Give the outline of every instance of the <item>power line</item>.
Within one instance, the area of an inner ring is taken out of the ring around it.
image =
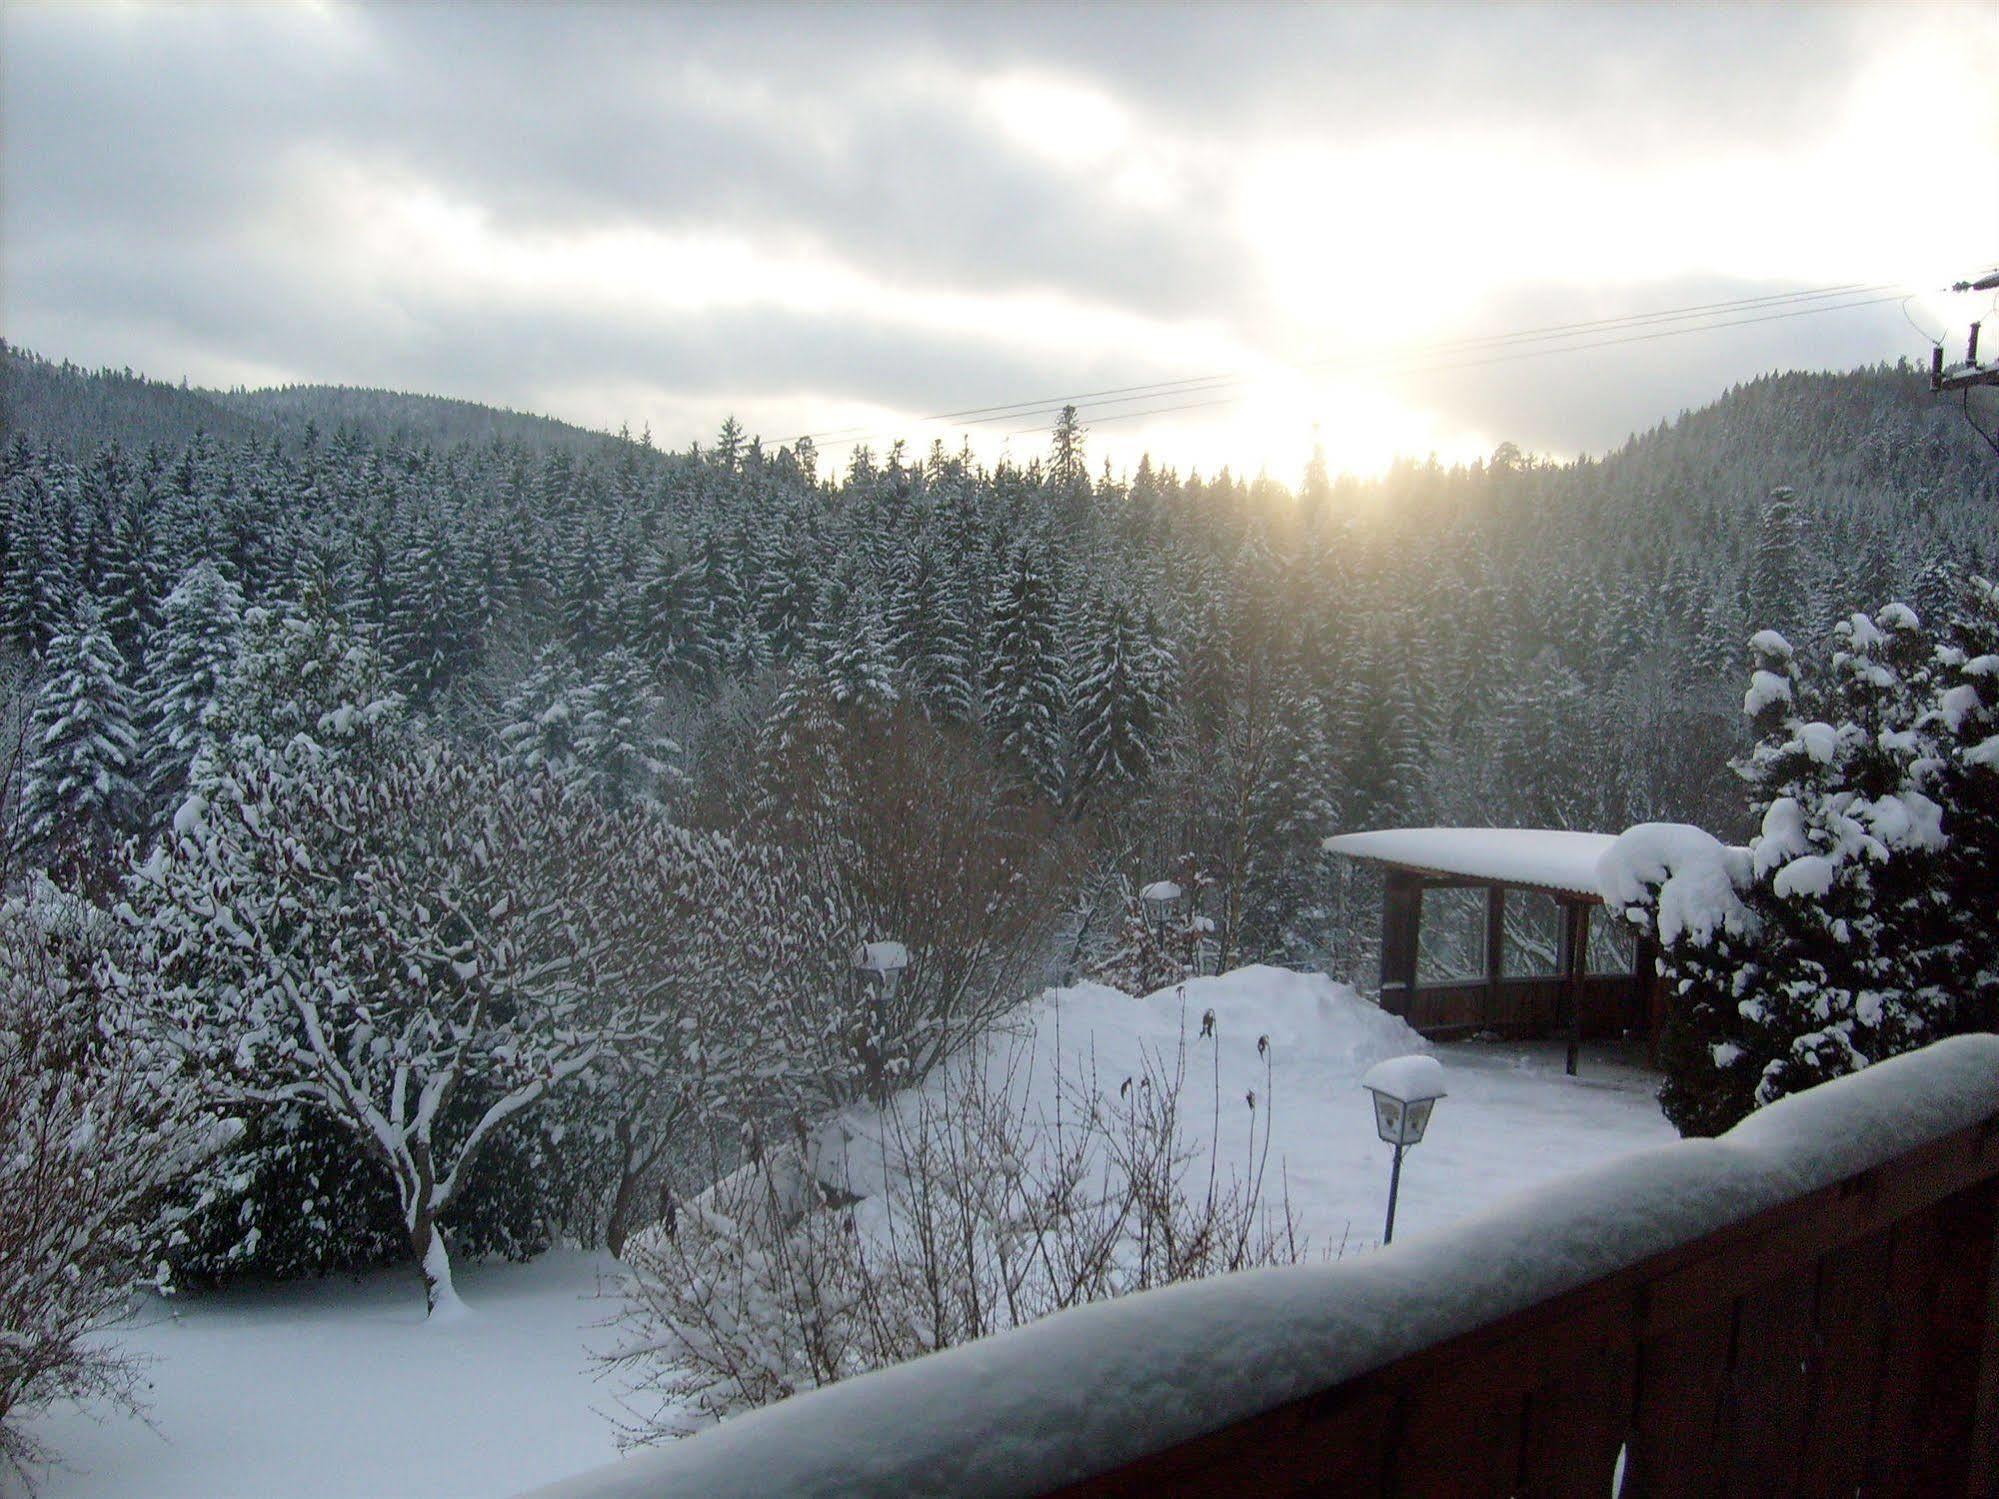
[[[1670,328],[1657,329],[1585,342],[1503,352],[1484,357],[1431,364],[1406,358],[1350,367],[1349,373],[1411,373],[1427,369],[1445,371],[1589,350],[1750,325],[1883,305],[1901,299],[1895,295],[1889,295]],[[1088,417],[1094,426],[1141,417],[1234,404],[1246,398],[1242,393],[1213,399]],[[1019,412],[1021,417],[1059,414],[1060,406],[1046,410]],[[1010,429],[1008,436],[1041,430],[1038,426]],[[1246,382],[1233,381],[1208,387],[1212,389],[1231,389]],[[1104,401],[1103,406],[1123,404],[1119,401]]]
[[[1549,341],[1624,328],[1711,317],[1773,305],[1798,305],[1812,301],[1887,290],[1897,284],[1855,282],[1743,298],[1440,341],[1417,346],[1413,353],[1437,353],[1521,342]],[[905,427],[964,420],[978,426],[1058,411],[1064,406],[1121,397],[1134,399],[1223,388],[1258,378],[1240,373],[1219,373],[1058,395],[937,413],[909,419]],[[858,426],[803,434],[797,441],[837,440],[851,445],[897,435],[897,429],[873,430]],[[1313,369],[1351,363],[1352,355],[1305,363],[1297,368]]]
[[[1560,327],[1431,343],[1379,360],[1327,359],[1294,366],[1301,370],[1328,369],[1355,371],[1401,366],[1422,354],[1476,351],[1480,349],[1585,337],[1590,334],[1657,325],[1669,321],[1687,321],[1694,313],[1680,311],[1634,315]],[[1189,394],[1228,389],[1255,382],[1257,375],[1203,377],[1194,381],[1174,382],[1183,388],[1172,393],[1161,389],[1157,394]],[[1700,312],[1701,321],[1687,327],[1666,330],[1666,334],[1703,331],[1708,328],[1734,326],[1733,322],[1715,321],[1725,313]],[[1062,405],[1034,409],[1020,408],[1009,413],[1011,418],[1059,414]],[[1760,298],[1716,306],[1742,311],[1774,302],[1776,298]],[[1790,294],[1784,305],[1849,293],[1815,292]],[[1092,404],[1108,405],[1149,397],[1135,396],[1096,402],[1064,401],[1085,410]],[[1587,348],[1601,345],[1572,343],[1549,348],[1540,352],[1562,352],[1566,348]],[[1877,286],[1855,285],[1855,293],[1887,290],[1894,282]],[[1807,315],[1812,312],[1841,310],[1839,306],[1822,306],[1783,315]],[[977,418],[975,426],[1006,418]],[[1743,322],[1764,321],[1768,318],[1743,318]],[[1848,303],[1840,305],[1868,305],[1872,303]]]
[[[1474,345],[1551,338],[1621,325],[1673,320],[1772,303],[1785,303],[1888,289],[1893,283],[1848,283],[1821,288],[1798,290],[1711,303],[1546,326],[1419,345],[1417,350],[1433,352]],[[1237,373],[1204,375],[1052,396],[932,414],[911,419],[918,424],[973,418],[999,418],[1026,413],[1025,409],[1059,405],[1142,392],[1165,392],[1183,387],[1200,386],[1249,377]],[[842,438],[868,430],[859,426],[807,434],[814,440]],[[1335,359],[1307,362],[1302,368],[1313,368],[1341,361]]]

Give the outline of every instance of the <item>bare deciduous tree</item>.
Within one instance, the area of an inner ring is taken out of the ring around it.
[[[228,1126],[207,1113],[174,1056],[149,1042],[115,979],[116,930],[105,913],[35,877],[24,894],[0,902],[0,1462],[22,1467],[45,1457],[12,1418],[58,1399],[102,1398],[131,1405],[139,1365],[97,1334],[126,1303],[169,1223],[163,1188],[227,1138]]]
[[[911,1093],[869,1116],[875,1126],[847,1144],[843,1166],[803,1137],[759,1153],[630,1250],[621,1343],[607,1361],[627,1377],[627,1442],[655,1441],[798,1392],[1018,1326],[1065,1308],[1187,1279],[1303,1258],[1286,1199],[1266,1203],[1270,1086],[1245,1098],[1248,1175],[1220,1176],[1217,1142],[1192,1146],[1180,1112],[1189,1043],[1106,1092],[1094,1077],[1057,1077],[1053,1113],[1033,1103],[1031,1051],[996,1039],[938,1089]]]

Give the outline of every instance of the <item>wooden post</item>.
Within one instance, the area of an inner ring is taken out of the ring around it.
[[[1500,987],[1503,974],[1504,948],[1505,886],[1494,884],[1487,888],[1485,963],[1486,974],[1485,1023],[1490,1027],[1500,1011]]]
[[[1580,901],[1564,901],[1563,906],[1562,950],[1563,972],[1560,994],[1560,1007],[1568,1038],[1565,1069],[1568,1076],[1577,1076],[1581,1033],[1580,1001],[1582,982],[1587,963],[1587,936],[1590,905]]]
[[[1640,933],[1634,942],[1633,981],[1640,1011],[1644,1015],[1648,1038],[1649,1063],[1656,1068],[1659,1064],[1661,1042],[1666,1021],[1667,1003],[1666,983],[1657,972],[1658,950],[1656,943],[1649,935]]]
[[[1407,1016],[1415,983],[1423,886],[1418,877],[1403,870],[1390,869],[1386,877],[1382,935],[1381,1004],[1389,1013]]]

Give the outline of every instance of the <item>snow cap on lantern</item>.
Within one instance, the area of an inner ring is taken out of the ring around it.
[[[1373,1065],[1364,1075],[1360,1083],[1373,1094],[1378,1134],[1384,1142],[1405,1147],[1422,1141],[1436,1100],[1446,1096],[1444,1068],[1434,1056],[1415,1054],[1388,1059]]]

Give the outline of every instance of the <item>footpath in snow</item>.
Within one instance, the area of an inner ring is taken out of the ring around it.
[[[151,1359],[151,1427],[123,1415],[57,1411],[34,1428],[66,1461],[40,1483],[47,1498],[298,1496],[496,1495],[519,1491],[599,1465],[613,1457],[612,1389],[596,1381],[589,1354],[612,1337],[600,1324],[617,1309],[595,1292],[617,1269],[607,1257],[557,1253],[529,1265],[468,1266],[459,1282],[471,1316],[444,1327],[426,1326],[413,1273],[323,1282],[181,1302],[174,1316],[152,1302],[123,1341]],[[1376,1138],[1361,1075],[1382,1058],[1428,1050],[1444,1063],[1448,1093],[1404,1170],[1396,1238],[1457,1221],[1513,1194],[1673,1137],[1653,1098],[1657,1076],[1586,1050],[1582,1078],[1564,1078],[1560,1046],[1468,1043],[1429,1047],[1399,1020],[1325,977],[1254,966],[1138,1000],[1089,983],[1049,994],[1020,1013],[1012,1041],[996,1041],[987,1056],[1034,1052],[1033,1084],[1052,1103],[1056,1065],[1073,1080],[1090,1067],[1107,1095],[1151,1057],[1171,1068],[1185,1026],[1187,1061],[1181,1110],[1186,1141],[1204,1150],[1219,1109],[1220,1171],[1249,1176],[1247,1091],[1254,1089],[1272,1138],[1265,1196],[1287,1184],[1292,1210],[1315,1250],[1363,1254],[1380,1238],[1390,1152]],[[1200,1036],[1206,1011],[1215,1012],[1214,1036]],[[1268,1074],[1256,1043],[1269,1038]]]

